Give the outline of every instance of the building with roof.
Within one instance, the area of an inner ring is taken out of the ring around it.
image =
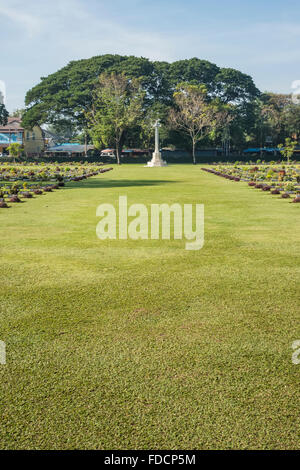
[[[45,149],[45,137],[44,132],[42,128],[38,126],[36,126],[31,130],[24,130],[24,150],[26,155],[29,156],[38,156],[42,154]]]
[[[8,117],[8,123],[4,126],[0,126],[0,152],[3,153],[8,146],[12,143],[18,143],[23,145],[24,135],[24,130],[21,126],[19,118],[14,118]]]
[[[43,131],[39,126],[34,126],[32,130],[28,130],[24,129],[21,125],[21,119],[17,117],[9,117],[7,125],[3,126],[0,126],[0,153],[7,153],[7,147],[9,147],[11,143],[18,143],[23,146],[26,156],[36,156],[41,155],[45,148],[45,139]]]
[[[58,144],[51,146],[50,146],[45,150],[45,154],[48,156],[54,156],[59,154],[59,155],[71,157],[74,156],[85,156],[87,152],[94,149],[94,145],[84,145],[77,143],[61,143],[63,144]]]

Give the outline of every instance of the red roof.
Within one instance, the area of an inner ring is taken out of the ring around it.
[[[0,132],[4,133],[7,132],[15,131],[21,132],[19,131],[24,131],[24,129],[25,128],[21,127],[21,119],[16,117],[9,117],[8,120],[8,122],[6,126],[0,126]]]

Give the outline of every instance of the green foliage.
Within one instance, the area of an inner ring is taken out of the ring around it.
[[[114,73],[126,73],[129,77],[136,78],[140,77],[146,91],[152,95],[154,84],[153,66],[149,60],[142,58],[129,57],[116,55],[104,55],[87,59],[71,62],[65,67],[47,77],[43,77],[38,85],[27,92],[25,101],[28,109],[24,117],[23,123],[31,126],[37,123],[51,123],[58,122],[63,118],[67,118],[81,126],[86,126],[85,113],[89,110],[92,104],[94,87],[99,75],[105,72],[109,74]]]
[[[291,95],[266,92],[261,95],[258,99],[247,105],[252,107],[251,114],[247,113],[252,119],[246,127],[247,133],[247,140],[250,146],[264,147],[271,144],[274,148],[287,137],[292,137],[296,140],[299,136],[300,122],[300,107],[292,102]],[[272,138],[270,143],[265,140],[268,137]]]
[[[82,126],[86,124],[84,113],[89,110],[92,103],[94,86],[98,76],[105,72],[109,74],[113,73],[120,74],[124,73],[131,78],[139,78],[146,95],[145,105],[151,106],[157,102],[168,105],[173,104],[173,94],[178,83],[183,82],[188,82],[196,84],[205,84],[210,95],[220,97],[226,102],[233,100],[245,101],[253,99],[259,93],[250,77],[232,69],[229,78],[227,69],[221,69],[216,65],[204,60],[195,58],[177,61],[172,63],[162,62],[152,62],[145,58],[139,58],[132,56],[124,56],[107,54],[77,61],[73,61],[58,71],[46,77],[42,77],[41,82],[27,92],[25,101],[27,110],[23,119],[23,124],[30,128],[36,124],[59,122],[64,117]],[[234,84],[229,86],[229,79],[235,79]]]
[[[230,68],[222,68],[215,78],[216,84],[216,92],[217,96],[221,98],[224,102],[229,103],[229,102],[242,103],[250,101],[259,96],[260,94],[259,90],[256,87],[251,77],[237,70]]]
[[[293,155],[295,150],[296,144],[297,146],[297,141],[292,141],[292,139],[290,138],[286,138],[285,140],[285,144],[279,144],[278,147],[282,156],[287,159],[287,163],[289,164],[290,163],[290,159]]]
[[[26,111],[22,121],[24,127],[31,128],[35,125],[47,123],[66,130],[66,123],[79,135],[80,141],[85,142],[85,130],[88,126],[87,114],[91,109],[94,97],[95,82],[102,73],[113,74],[124,74],[129,78],[138,79],[145,94],[143,105],[145,121],[138,126],[134,125],[123,135],[124,145],[129,145],[148,147],[153,141],[152,129],[149,125],[157,109],[163,125],[161,131],[166,143],[175,143],[180,147],[185,147],[186,139],[183,135],[170,130],[165,126],[166,118],[170,108],[174,107],[174,93],[178,84],[182,82],[197,86],[205,86],[208,100],[217,100],[221,103],[230,104],[232,120],[227,130],[227,137],[231,142],[232,149],[240,150],[247,146],[264,146],[266,137],[271,136],[275,146],[286,137],[299,133],[300,115],[300,107],[292,103],[289,95],[277,95],[273,93],[260,93],[250,76],[232,68],[221,68],[211,62],[195,58],[180,60],[172,63],[150,60],[140,57],[106,54],[88,59],[73,61],[53,74],[42,78],[40,83],[26,93]],[[208,145],[219,146],[224,138],[223,130],[214,129],[204,139]],[[98,131],[92,138],[98,149],[104,146],[103,140]],[[107,141],[111,141],[112,136],[107,135]]]
[[[300,108],[299,104],[296,104],[289,100],[282,114],[283,124],[284,124],[285,132],[286,133],[291,136],[296,135],[298,139],[300,135]]]
[[[7,124],[8,120],[9,113],[8,112],[6,109],[4,104],[2,103],[0,103],[0,125],[5,126]]]
[[[18,158],[20,155],[23,149],[21,144],[17,143],[11,143],[9,147],[6,148],[9,150],[9,154],[15,158]]]
[[[145,93],[141,85],[141,80],[128,78],[124,73],[120,74],[112,73],[104,73],[99,76],[98,82],[93,92],[93,99],[90,111],[86,114],[89,127],[89,132],[97,149],[101,144],[108,145],[113,143],[113,147],[116,148],[118,164],[120,162],[120,157],[123,143],[127,131],[137,124],[138,118],[142,118],[142,109]]]
[[[229,123],[231,119],[229,111],[230,107],[222,102],[219,98],[212,100],[209,99],[206,86],[202,84],[198,85],[191,83],[179,83],[174,94],[175,106],[170,111],[169,120],[171,128],[176,129],[189,137],[192,147],[193,163],[196,164],[195,150],[197,142],[216,131],[217,128],[221,126],[226,127]]]

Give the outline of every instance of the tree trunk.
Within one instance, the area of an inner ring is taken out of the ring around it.
[[[87,133],[85,129],[85,158],[87,158]]]
[[[117,164],[120,165],[121,165],[121,158],[122,150],[124,142],[124,133],[122,130],[122,132],[119,139],[116,143],[116,148]]]
[[[193,164],[196,165],[196,161],[195,150],[195,142],[193,139],[192,146],[192,152],[193,160]]]
[[[122,149],[121,149],[119,144],[116,145],[116,150],[117,164],[120,165],[121,163],[120,158],[122,151]]]

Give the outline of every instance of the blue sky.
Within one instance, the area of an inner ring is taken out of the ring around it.
[[[300,2],[292,0],[205,0],[109,0],[9,0],[0,0],[0,49],[1,53],[0,78],[6,85],[6,104],[9,111],[23,106],[26,91],[37,83],[41,76],[45,76],[66,65],[69,61],[107,53],[114,53],[147,57],[151,59],[173,61],[184,58],[197,57],[211,61],[220,66],[236,68],[251,75],[259,89],[290,93],[292,81],[300,79]]]

